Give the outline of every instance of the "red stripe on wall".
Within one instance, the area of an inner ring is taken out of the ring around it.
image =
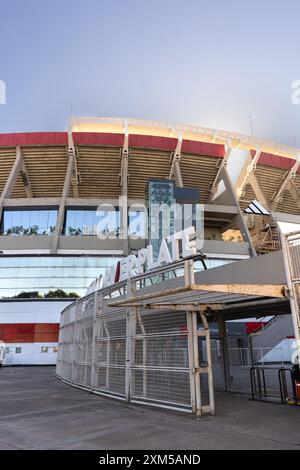
[[[58,342],[59,324],[47,323],[24,323],[22,324],[0,324],[0,340],[6,343],[22,343],[45,342]]]

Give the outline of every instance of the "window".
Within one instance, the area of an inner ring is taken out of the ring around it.
[[[75,292],[82,296],[85,294],[86,289],[96,277],[105,273],[105,270],[119,261],[120,257],[100,256],[20,256],[2,255],[0,258],[0,298],[3,297],[13,296],[23,291],[39,291],[40,294],[44,294],[51,290],[62,289],[68,293]]]
[[[49,352],[49,348],[47,347],[41,347],[41,353],[48,353]]]
[[[15,353],[18,354],[22,353],[22,347],[16,347],[15,349]]]
[[[4,211],[1,232],[4,235],[12,235],[16,236],[27,235],[50,235],[54,232],[56,223],[57,213],[57,209],[47,209],[47,210],[36,208],[26,209],[19,210],[13,209],[5,209]]]
[[[128,216],[128,235],[133,238],[140,238],[144,239],[147,238],[147,223],[146,225],[147,216],[144,211],[140,210],[130,210]]]
[[[120,230],[120,215],[119,210],[107,210],[97,211],[97,208],[93,208],[77,209],[69,208],[66,212],[65,230],[64,231],[65,235],[74,236],[87,236],[118,237]]]
[[[53,347],[53,353],[57,353],[58,351],[58,347]]]

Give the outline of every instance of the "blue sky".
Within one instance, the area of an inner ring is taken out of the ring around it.
[[[66,129],[70,114],[86,116],[124,116],[195,124],[251,134],[249,119],[251,114],[255,135],[293,145],[295,139],[300,148],[300,105],[293,105],[291,99],[291,83],[300,78],[299,46],[300,42],[300,3],[296,0],[242,0],[159,0],[0,0],[0,79],[7,83],[7,104],[0,106],[0,132],[39,131],[58,131]]]

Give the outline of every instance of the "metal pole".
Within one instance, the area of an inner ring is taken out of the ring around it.
[[[222,364],[224,381],[224,391],[228,391],[230,387],[230,366],[228,346],[227,338],[226,325],[225,318],[223,314],[219,313],[218,316],[218,323],[219,335],[221,343],[222,360]]]
[[[281,237],[283,256],[284,261],[287,284],[289,291],[290,305],[295,336],[297,353],[297,358],[295,362],[300,362],[300,329],[299,310],[299,306],[297,300],[297,296],[294,284],[292,280],[292,276],[293,268],[288,245],[288,236],[285,236],[281,231]]]
[[[196,333],[196,338],[197,344],[195,344],[194,316],[195,312],[187,311],[186,314],[187,321],[188,341],[188,354],[189,358],[190,380],[191,404],[192,408],[192,412],[196,413],[197,415],[201,415],[201,396],[200,381],[199,372],[197,375],[196,370],[197,365],[196,360],[197,356],[199,364],[198,338]],[[186,286],[194,284],[194,266],[192,260],[187,260],[184,264],[184,278]]]
[[[192,412],[195,413],[196,411],[196,394],[195,375],[194,371],[195,371],[194,355],[193,340],[193,329],[192,316],[192,312],[186,312],[187,327],[188,337],[188,355],[189,359],[190,379],[190,384],[191,402]]]
[[[197,416],[202,416],[202,405],[201,386],[200,371],[199,350],[198,337],[197,330],[198,332],[197,321],[197,312],[191,312],[192,324],[193,351],[194,359],[194,372],[195,388],[196,408],[196,412]]]
[[[78,301],[77,299],[75,306],[75,313],[74,324],[73,343],[73,357],[71,369],[71,383],[74,383],[74,372],[75,354],[75,350],[76,334],[76,330],[78,311]]]
[[[126,314],[126,355],[125,376],[125,396],[127,401],[129,402],[130,400],[130,392],[131,370],[131,363],[130,365],[131,359],[131,309],[127,309]]]
[[[209,325],[206,317],[204,313],[200,313],[202,322],[206,333],[205,339],[206,341],[207,366],[208,382],[209,398],[210,414],[213,415],[215,414],[215,409],[214,390],[213,379],[212,364],[211,345],[210,334]]]
[[[95,291],[94,296],[94,305],[93,318],[92,339],[92,343],[91,364],[91,390],[95,389],[95,353],[97,330],[96,320],[97,316],[98,306],[98,295],[97,291]]]
[[[133,378],[131,372],[131,367],[134,363],[135,355],[135,343],[136,326],[137,312],[137,308],[129,308],[126,313],[126,355],[125,378],[125,396],[127,401],[130,402],[132,392]],[[131,279],[127,279],[127,298],[132,297],[135,293],[135,285],[133,285]]]

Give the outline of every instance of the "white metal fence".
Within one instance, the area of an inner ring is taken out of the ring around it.
[[[187,324],[187,318],[185,313],[142,311],[127,310],[123,308],[111,310],[107,305],[109,299],[98,291],[68,307],[62,312],[57,360],[57,375],[64,380],[73,384],[95,392],[133,401],[185,409],[191,411],[191,384],[190,380],[191,370],[189,356]]]
[[[206,413],[214,413],[212,374],[210,354],[210,335],[207,321],[202,314],[193,311],[155,310],[122,306],[113,307],[109,305],[115,297],[129,296],[149,285],[154,288],[166,280],[182,276],[186,266],[181,264],[136,277],[132,280],[105,288],[77,301],[62,311],[59,340],[59,349],[57,357],[57,376],[67,382],[94,392],[133,402],[140,402],[160,406],[195,412],[199,415]],[[206,359],[200,361],[199,348],[199,336],[205,345]],[[193,270],[193,265],[189,262],[186,269]],[[202,330],[197,331],[201,324]]]
[[[58,356],[57,361],[57,375],[68,382],[103,394],[107,394],[121,398],[126,399],[126,368],[129,367],[130,379],[130,401],[140,401],[169,406],[191,409],[190,372],[188,349],[188,340],[186,314],[182,313],[166,313],[162,315],[156,312],[140,312],[133,320],[129,318],[130,314],[124,310],[109,313],[105,311],[105,301],[99,296],[92,295],[87,298],[80,300],[63,311],[61,321]],[[128,329],[128,323],[133,321],[134,327],[130,335]]]

